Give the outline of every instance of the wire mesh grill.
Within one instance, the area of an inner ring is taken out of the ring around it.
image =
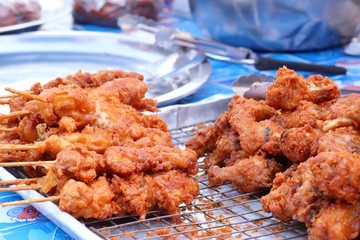
[[[83,220],[83,223],[91,230],[103,238],[112,240],[119,239],[212,239],[307,239],[306,228],[300,222],[282,223],[276,219],[272,218],[270,214],[264,212],[259,200],[266,192],[239,193],[231,184],[209,187],[205,170],[201,167],[204,159],[199,159],[199,172],[195,178],[199,185],[200,191],[200,195],[196,197],[191,205],[184,206],[180,206],[180,214],[176,215],[167,215],[162,212],[156,211],[148,212],[146,220],[139,220],[137,215],[118,217],[102,220]],[[194,135],[194,126],[183,128],[172,131],[173,143],[181,148],[187,140]],[[180,216],[181,221],[174,223],[171,220],[173,216]],[[208,126],[211,122],[203,124]]]

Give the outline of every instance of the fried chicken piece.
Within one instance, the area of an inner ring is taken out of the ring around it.
[[[330,112],[328,117],[329,121],[324,122],[323,131],[327,132],[328,131],[335,128],[347,126],[354,126],[359,129],[360,125],[360,94],[350,94],[338,99],[330,108]]]
[[[66,149],[59,152],[56,157],[56,161],[54,165],[54,172],[57,179],[65,178],[72,179],[86,183],[90,183],[96,179],[106,166],[102,155],[98,154],[93,151],[89,151],[82,147],[78,147],[73,149]]]
[[[360,138],[359,131],[352,127],[340,127],[325,133],[320,137],[319,142],[318,153],[325,152],[344,152],[355,153],[360,154]]]
[[[224,163],[226,167],[231,166],[240,161],[249,157],[250,157],[249,155],[244,152],[244,151],[240,149],[241,150],[236,150],[231,152],[230,156],[231,157],[224,160]]]
[[[46,89],[38,96],[46,99],[46,101],[32,100],[26,103],[22,110],[22,111],[29,112],[28,118],[21,119],[19,126],[21,126],[21,122],[30,121],[30,129],[28,126],[28,130],[32,129],[36,130],[35,126],[40,123],[46,123],[50,127],[58,124],[58,123],[62,117],[69,117],[73,119],[77,128],[81,129],[87,125],[93,125],[96,120],[96,102],[90,98],[85,90],[73,85],[69,85],[58,88]],[[27,132],[22,133],[26,134]]]
[[[230,114],[230,123],[233,128],[236,124],[236,120],[241,120],[240,117],[236,117],[237,115],[241,115],[245,113],[249,116],[249,119],[251,119],[256,122],[262,121],[263,120],[268,119],[273,116],[276,112],[276,110],[270,106],[269,106],[264,102],[266,101],[257,101],[253,99],[247,99],[243,97],[237,95],[233,97],[237,100],[235,101],[234,99],[234,103],[231,104],[232,108],[229,110]]]
[[[253,155],[262,146],[266,143],[274,140],[279,138],[282,131],[282,127],[276,123],[272,121],[266,120],[275,114],[275,110],[271,107],[266,105],[264,101],[258,101],[251,99],[246,99],[242,97],[243,101],[236,105],[234,105],[232,110],[229,114],[229,122],[232,128],[239,136],[241,148],[248,156]]]
[[[360,155],[355,153],[339,152],[323,152],[308,160],[308,162],[311,171],[314,177],[313,184],[324,195],[329,198],[353,204],[360,200]]]
[[[168,171],[174,169],[190,174],[196,174],[198,171],[196,154],[193,150],[189,149],[182,150],[176,147],[158,146],[138,148],[132,147],[113,146],[106,149],[104,156],[106,167],[111,172],[120,176],[143,172],[149,172]]]
[[[270,119],[280,124],[283,128],[295,128],[302,127],[306,125],[309,125],[314,128],[320,128],[322,125],[322,121],[326,120],[329,115],[330,108],[332,101],[325,102],[320,104],[316,104],[312,102],[306,101],[305,100],[299,102],[294,111],[280,111]]]
[[[241,149],[249,156],[254,154],[260,149],[265,150],[270,153],[277,152],[277,144],[281,136],[283,129],[281,126],[274,122],[269,120],[265,120],[258,122],[253,121],[246,113],[242,114],[236,114],[236,120],[231,122],[232,127],[239,135]]]
[[[119,101],[124,104],[130,105],[131,106],[138,110],[147,110],[153,112],[158,111],[156,107],[157,102],[153,99],[148,99],[144,100],[145,95],[148,89],[147,84],[137,79],[133,78],[117,78],[106,82],[98,87],[90,90],[89,94],[91,99],[96,99],[101,102],[116,104],[118,100]]]
[[[228,121],[228,112],[225,112],[219,116],[213,125],[206,127],[200,129],[196,131],[196,135],[189,139],[185,144],[186,147],[191,149],[195,151],[196,152],[198,157],[201,157],[208,153],[212,152],[215,148],[216,146],[216,142],[217,138],[221,135],[229,128]]]
[[[141,122],[148,126],[153,126],[160,127],[167,130],[167,125],[156,116],[140,116],[139,112],[132,105],[139,108],[136,104],[141,104],[142,99],[146,92],[147,88],[146,84],[139,80],[130,78],[122,78],[109,81],[99,87],[92,89],[84,89],[74,85],[62,85],[56,88],[46,89],[37,96],[45,101],[33,100],[26,102],[22,110],[26,115],[19,123],[16,131],[22,141],[33,142],[38,140],[38,132],[37,125],[45,123],[47,128],[58,127],[58,131],[71,132],[80,131],[86,126],[108,127],[119,120],[128,121],[133,120],[139,123]],[[144,109],[153,111],[157,111],[155,101],[152,105],[148,100]]]
[[[328,162],[323,165],[320,162],[320,166],[324,166],[320,171],[317,164],[328,155],[334,154],[338,157],[342,153],[323,153],[322,159],[317,159],[318,155],[298,165],[294,165],[288,169],[283,173],[276,174],[271,191],[260,199],[264,211],[271,212],[273,216],[285,222],[288,222],[293,219],[300,221],[305,223],[308,229],[309,239],[351,239],[359,236],[359,200],[355,204],[351,204],[331,198],[332,194],[327,196],[317,187],[316,182],[321,181],[321,187],[325,185],[329,187],[328,181],[324,181],[323,177],[330,178],[340,171],[336,170],[330,170]],[[350,180],[341,180],[340,188],[342,188],[341,184],[348,184],[355,178],[350,178]],[[313,167],[317,168],[315,172],[311,171]],[[343,164],[339,163],[339,166]],[[336,191],[341,192],[341,190]]]
[[[171,140],[171,133],[162,131],[158,129],[146,128],[142,127],[140,124],[132,123],[122,125],[120,123],[114,128],[101,129],[103,128],[86,127],[80,132],[57,135],[56,132],[52,134],[48,132],[43,136],[44,140],[36,142],[33,145],[34,149],[30,149],[25,151],[17,151],[13,150],[5,152],[6,151],[0,151],[0,156],[2,157],[2,161],[35,161],[40,160],[55,159],[57,154],[64,149],[72,149],[76,147],[84,147],[88,150],[103,154],[106,149],[111,146],[124,146],[142,148],[142,147],[163,146],[173,147],[174,146]],[[23,147],[27,148],[28,144]],[[120,129],[119,126],[123,126]]]
[[[276,174],[271,191],[260,199],[261,203],[265,212],[271,212],[273,216],[285,222],[288,222],[293,219],[297,219],[303,222],[310,223],[311,219],[310,215],[311,211],[317,212],[321,202],[321,197],[312,187],[313,176],[309,170],[306,162],[299,165],[293,165],[284,172],[280,172]],[[313,209],[314,206],[319,206],[315,209]]]
[[[340,97],[340,90],[336,84],[332,80],[327,77],[324,78],[320,75],[314,75],[310,76],[305,80],[303,76],[296,74],[296,72],[285,67],[281,67],[277,72],[275,81],[268,88],[266,95],[266,100],[267,104],[277,109],[290,110],[294,109],[302,100],[305,100],[316,103],[319,103],[331,100]]]
[[[279,147],[280,152],[288,159],[294,163],[304,162],[310,157],[315,156],[317,153],[319,145],[319,139],[323,134],[319,129],[315,129],[308,125],[297,128],[291,128],[284,131],[281,135]]]
[[[167,210],[168,214],[177,214],[180,212],[179,205],[183,203],[190,204],[195,196],[199,194],[199,187],[195,180],[185,174],[173,170],[166,172],[161,172],[149,175],[140,174],[136,174],[122,178],[115,175],[112,180],[111,187],[112,191],[116,194],[116,211],[119,215],[132,214],[139,214],[140,220],[144,220],[148,211],[158,208]],[[178,216],[174,216],[172,221],[177,221],[181,218]]]
[[[196,151],[198,157],[202,157],[207,153],[211,153],[215,148],[217,139],[226,132],[227,132],[230,127],[229,122],[229,112],[232,112],[234,108],[240,104],[242,104],[248,100],[240,95],[233,96],[228,105],[228,111],[221,114],[216,120],[213,125],[197,130],[196,135],[188,140],[185,144],[187,147]]]
[[[212,166],[216,166],[214,165],[220,166],[224,165],[224,161],[229,158],[230,158],[232,152],[235,151],[240,150],[240,142],[238,134],[234,131],[230,129],[220,136],[218,138],[216,142],[216,146],[213,152],[208,155],[204,160],[204,168],[209,168]]]
[[[126,72],[122,70],[101,70],[95,73],[83,72],[80,69],[78,72],[72,75],[69,75],[63,78],[58,76],[55,80],[50,81],[43,86],[35,84],[31,87],[32,92],[39,94],[43,89],[47,89],[61,86],[62,85],[76,85],[82,88],[93,88],[98,87],[107,82],[117,78],[135,78],[141,81],[144,79],[143,75],[133,72]]]
[[[236,162],[233,166],[225,167],[221,168],[217,166],[213,166],[209,169],[208,173],[209,179],[209,185],[211,186],[219,184],[223,184],[227,182],[231,182],[237,186],[239,192],[248,192],[255,191],[271,187],[275,174],[282,170],[282,165],[273,159],[267,159],[265,154],[263,153]]]
[[[312,222],[312,226],[308,230],[310,238],[309,239],[339,240],[355,239],[360,233],[360,202],[356,202],[358,203],[352,205],[339,203],[330,203],[321,208],[318,214],[313,217]]]
[[[61,190],[60,193],[61,199],[60,197],[59,206],[61,210],[69,213],[76,218],[89,218],[104,219],[112,216],[116,214],[116,208],[113,199],[115,198],[115,194],[112,192],[111,187],[109,183],[105,177],[99,177],[98,179],[92,182],[88,185],[80,181],[76,181],[72,179],[68,180]]]

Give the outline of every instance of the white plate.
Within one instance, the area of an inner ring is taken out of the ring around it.
[[[72,8],[71,2],[68,0],[38,0],[41,7],[41,14],[39,19],[37,20],[16,24],[8,26],[0,27],[0,34],[4,34],[22,32],[24,31],[35,30],[39,27],[44,24],[50,23],[65,17],[71,14]]]

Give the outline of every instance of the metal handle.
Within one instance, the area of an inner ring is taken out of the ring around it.
[[[320,74],[335,75],[342,75],[346,74],[346,68],[335,66],[330,66],[314,64],[307,63],[295,62],[283,60],[274,59],[263,57],[258,57],[257,61],[256,61],[254,66],[259,70],[276,70],[284,66],[288,66],[287,67],[296,71],[303,71],[316,73]]]

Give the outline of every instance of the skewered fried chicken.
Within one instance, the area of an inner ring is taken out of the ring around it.
[[[198,172],[196,153],[190,149],[181,150],[176,147],[158,146],[138,148],[130,147],[113,146],[106,149],[104,155],[105,165],[108,171],[110,171],[120,176],[141,172],[149,172],[168,171],[174,169],[180,169],[182,172],[194,175]]]
[[[38,95],[46,89],[58,88],[62,86],[72,86],[79,87],[83,89],[97,88],[102,85],[106,82],[111,81],[115,79],[130,78],[141,81],[144,79],[142,75],[138,73],[132,72],[125,72],[121,70],[101,70],[95,73],[91,73],[79,71],[73,75],[69,75],[64,78],[59,77],[43,85],[39,83],[34,83],[30,90],[31,93]],[[32,99],[25,96],[14,96],[9,99],[9,104],[11,111],[19,111],[23,108],[25,103]],[[140,88],[142,92],[145,90],[143,84],[139,84],[138,89]],[[152,104],[149,109],[154,107],[157,104],[151,99]],[[126,91],[126,88],[122,89]],[[142,99],[143,102],[146,99]],[[130,90],[130,88],[127,89]]]
[[[108,179],[102,176],[95,180],[87,184],[81,181],[77,181],[73,179],[68,179],[63,185],[59,192],[60,199],[59,204],[60,209],[69,213],[75,217],[93,218],[102,219],[116,215],[138,214],[141,220],[145,219],[147,211],[158,209],[164,209],[170,214],[178,214],[180,211],[178,206],[182,203],[190,204],[194,197],[199,194],[199,190],[198,185],[192,177],[174,170],[164,172],[160,172],[152,174],[146,174],[142,173],[129,175],[124,177],[120,177],[116,175]],[[174,216],[173,221],[179,220],[179,216]]]
[[[60,131],[70,132],[79,131],[87,125],[105,127],[112,123],[116,122],[120,116],[124,117],[122,109],[129,111],[130,116],[138,115],[132,113],[137,110],[129,107],[134,105],[141,109],[147,108],[152,111],[156,111],[155,102],[148,104],[142,101],[147,89],[146,84],[139,80],[131,78],[121,78],[106,82],[97,88],[88,89],[84,89],[74,85],[62,85],[56,88],[45,89],[38,95],[36,95],[36,99],[26,102],[19,114],[24,114],[25,116],[19,123],[16,131],[22,140],[29,142],[35,141],[38,135],[36,126],[45,122],[47,128],[59,126]],[[10,115],[1,115],[0,120],[7,120]]]
[[[143,99],[148,88],[142,81],[142,75],[120,71],[102,71],[94,74],[78,72],[65,78],[58,78],[44,85],[34,84],[30,91],[25,92],[9,89],[14,95],[1,104],[9,104],[12,112],[8,114],[0,116],[1,128],[0,162],[11,161],[23,162],[24,170],[29,176],[40,177],[35,187],[44,193],[56,194],[60,209],[68,212],[75,217],[94,218],[103,219],[114,215],[139,214],[141,219],[144,219],[148,210],[157,209],[167,210],[170,214],[179,213],[179,204],[189,204],[199,192],[198,185],[190,176],[197,173],[197,154],[189,148],[181,149],[174,146],[166,124],[160,117],[143,113],[138,110],[157,111],[155,99]],[[143,198],[146,191],[147,197]]]
[[[146,212],[154,208],[165,209],[171,214],[178,214],[179,210],[178,206],[182,203],[189,204],[195,196],[199,194],[199,190],[198,185],[194,179],[182,173],[173,170],[166,172],[161,172],[153,174],[144,175],[140,174],[122,178],[115,175],[111,182],[112,190],[116,195],[117,209],[120,215],[128,213],[132,214],[136,213],[140,215],[140,219],[145,219]],[[172,219],[175,221],[179,220],[179,216],[176,216]]]
[[[112,216],[116,213],[115,209],[115,205],[113,201],[115,194],[111,191],[111,187],[109,183],[105,177],[101,177],[89,184],[71,179],[67,181],[61,190],[60,194],[61,198],[60,197],[59,205],[60,209],[69,213],[76,218],[82,217],[87,218],[105,219],[106,218]]]
[[[125,124],[106,129],[87,127],[80,132],[76,132],[62,135],[52,134],[48,137],[46,136],[45,140],[36,142],[33,144],[1,144],[0,149],[9,151],[0,151],[1,161],[34,161],[46,158],[55,159],[57,154],[61,151],[65,149],[73,148],[77,146],[84,146],[86,149],[102,153],[110,146],[128,146],[141,148],[142,147],[148,147],[157,145],[166,146],[173,146],[170,132],[166,132],[155,128],[145,128],[135,123],[129,125]]]

